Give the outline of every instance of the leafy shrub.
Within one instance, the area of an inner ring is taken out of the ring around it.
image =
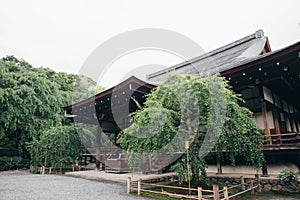
[[[29,160],[27,159],[23,159],[22,157],[16,156],[12,157],[2,156],[4,157],[0,157],[0,171],[10,170],[24,168],[28,168],[29,166]]]
[[[11,149],[3,148],[5,149],[0,148],[0,157],[5,156],[11,157],[18,156],[19,155],[17,150],[15,149]]]
[[[59,168],[61,172],[63,168],[76,163],[76,161],[81,155],[83,148],[79,137],[74,126],[56,126],[58,127],[53,127],[46,131],[42,132],[39,139],[35,139],[27,144],[27,148],[31,156],[31,164],[34,166],[39,167],[43,166],[48,167],[53,167],[53,169]]]
[[[300,191],[300,180],[299,182],[298,177],[299,175],[288,169],[286,169],[281,172],[281,173],[278,177],[282,183],[289,187],[289,188],[293,190]]]

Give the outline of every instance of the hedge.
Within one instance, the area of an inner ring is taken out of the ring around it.
[[[11,170],[19,169],[24,168],[29,168],[29,163],[30,163],[29,159],[25,159],[21,157],[17,156],[12,157],[4,156],[2,157],[0,157],[0,171]]]

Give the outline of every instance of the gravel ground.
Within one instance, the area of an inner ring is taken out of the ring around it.
[[[26,171],[12,171],[8,172],[0,172],[0,200],[38,200],[42,199],[49,200],[55,200],[59,199],[68,200],[82,199],[89,200],[89,199],[94,200],[98,199],[103,200],[125,200],[144,199],[139,197],[130,196],[126,194],[126,186],[116,184],[93,181],[77,178],[63,176],[57,175],[37,175],[31,174]]]
[[[132,196],[126,194],[126,186],[114,183],[94,181],[78,178],[56,175],[38,175],[32,174],[27,171],[9,171],[5,172],[0,172],[0,200],[58,200],[75,200],[79,199],[90,200],[131,200],[145,200],[145,198]],[[297,200],[298,198],[285,197],[281,196],[265,196],[261,197],[251,197],[246,200]]]

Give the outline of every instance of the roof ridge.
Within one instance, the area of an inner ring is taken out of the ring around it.
[[[264,33],[263,30],[259,29],[259,30],[252,34],[244,37],[240,39],[223,46],[211,51],[205,54],[209,54],[214,55],[218,53],[222,52],[226,50],[234,47],[246,42],[250,41],[250,40],[264,37]]]

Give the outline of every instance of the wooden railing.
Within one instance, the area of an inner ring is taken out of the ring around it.
[[[206,190],[201,187],[195,188],[191,188],[175,186],[161,184],[153,183],[152,184],[153,180],[147,179],[140,179],[136,181],[132,181],[130,177],[128,177],[127,184],[127,193],[136,192],[139,197],[142,192],[157,194],[166,195],[173,198],[180,198],[202,200],[211,200],[209,199],[218,200],[228,200],[235,197],[239,196],[248,192],[254,193],[255,189],[260,192],[261,188],[259,181],[257,180],[255,185],[255,181],[251,179],[248,183],[245,183],[243,177],[241,182],[241,184],[230,186],[231,187],[225,186],[221,191],[218,185],[213,185],[212,190]],[[235,188],[241,188],[240,192],[230,195],[230,190]],[[166,180],[171,179],[171,183],[175,180],[173,174],[172,177],[166,177],[165,176]],[[167,190],[172,188],[173,192],[167,191]],[[174,193],[174,190],[179,191],[176,193]]]
[[[145,180],[139,179],[141,180],[136,181],[132,181],[130,177],[129,176],[127,183],[127,193],[129,193],[133,191],[137,191],[138,196],[140,196],[142,192],[146,192],[156,194],[166,195],[175,198],[196,199],[204,200],[209,199],[214,196],[214,191],[212,190],[204,190],[200,187],[196,188],[190,188],[174,186],[160,184],[150,183]],[[180,194],[172,193],[165,190],[170,189],[181,191]],[[160,188],[160,191],[157,189],[158,188]],[[152,189],[156,188],[156,190]]]
[[[100,150],[100,161],[104,163],[106,159],[118,150],[120,149],[118,148],[113,146],[111,147],[101,147]],[[83,160],[83,165],[87,165],[87,160],[89,159],[90,162],[95,162],[96,156],[96,149],[94,148],[87,148],[85,153],[82,154]]]
[[[263,150],[264,149],[266,149],[274,147],[296,148],[300,148],[300,133],[285,133],[283,134],[279,134],[267,136],[264,136]]]
[[[221,194],[223,198],[219,198],[222,200],[228,200],[232,198],[236,197],[251,191],[251,194],[254,194],[256,188],[260,193],[261,191],[261,186],[258,181],[255,186],[254,182],[255,181],[251,179],[249,183],[243,183],[229,187],[225,186],[223,190],[222,189],[223,193]],[[228,195],[230,194],[230,190],[234,189],[235,188],[239,188],[243,190],[239,192],[232,195]]]

